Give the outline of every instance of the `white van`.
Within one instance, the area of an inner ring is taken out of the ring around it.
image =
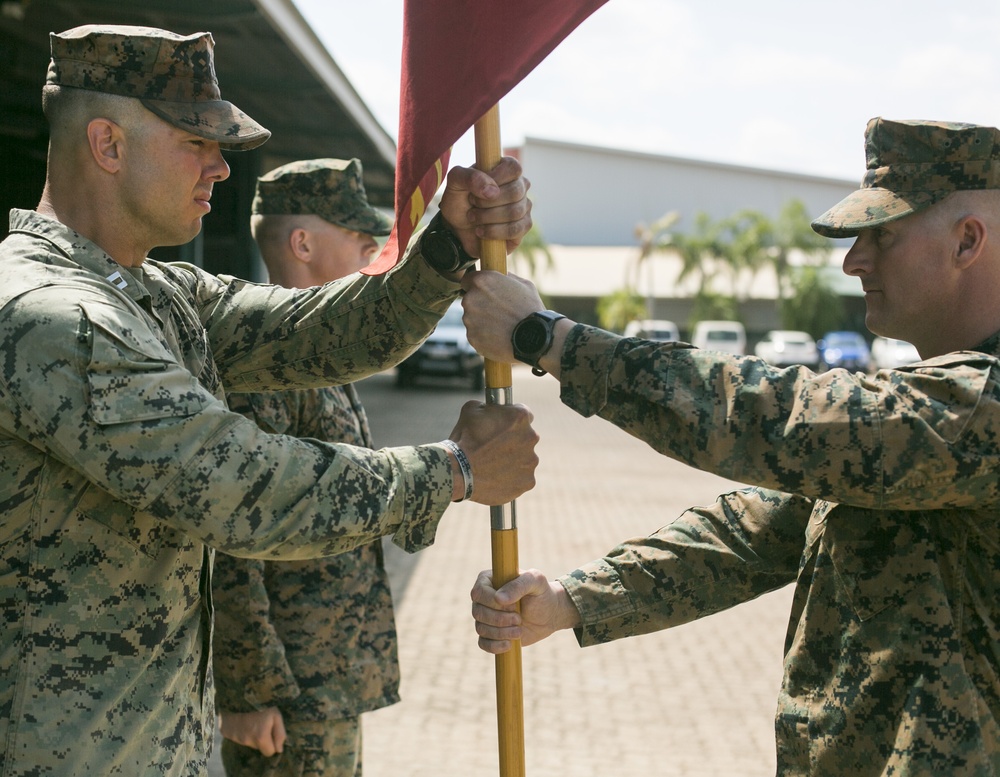
[[[712,321],[701,321],[696,324],[692,334],[691,344],[701,349],[719,351],[737,355],[744,355],[746,350],[746,335],[744,326],[740,322],[724,320],[716,320]]]
[[[678,326],[672,321],[666,320],[633,320],[626,325],[623,336],[630,337],[636,337],[649,340],[662,341],[676,341],[680,339]]]

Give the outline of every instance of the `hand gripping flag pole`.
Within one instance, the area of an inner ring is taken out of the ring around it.
[[[497,655],[495,659],[499,760],[499,777],[524,777],[525,771],[521,643],[516,639],[508,652]],[[518,547],[515,505],[513,501],[505,505],[490,506],[493,585],[497,588],[519,575]],[[476,166],[483,171],[491,171],[501,160],[501,149],[498,105],[494,105],[475,125]],[[510,363],[487,360],[485,364],[486,400],[488,404],[512,405],[512,372]],[[481,269],[506,273],[506,244],[505,240],[483,239],[480,243]]]
[[[400,85],[400,111],[395,190],[396,220],[391,237],[377,260],[362,272],[376,276],[390,270],[404,251],[430,199],[445,178],[451,145],[475,122],[476,167],[490,172],[501,159],[499,116],[496,103],[516,85],[576,27],[607,0],[504,0],[500,3],[469,0],[448,3],[404,0],[403,52]],[[523,705],[520,642],[515,642],[510,652],[496,656],[497,706],[501,777],[521,777],[525,774]],[[519,573],[514,502],[491,508],[493,581],[498,587]],[[510,364],[486,362],[487,403],[512,405]],[[481,268],[506,272],[506,243],[502,240],[481,241]]]

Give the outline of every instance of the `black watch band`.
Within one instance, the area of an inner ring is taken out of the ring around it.
[[[437,271],[441,273],[454,273],[466,270],[473,266],[477,260],[466,252],[459,238],[448,228],[439,211],[430,222],[422,234],[420,250],[426,262]]]
[[[511,339],[513,354],[520,361],[531,365],[533,374],[540,376],[545,375],[546,371],[539,366],[540,359],[550,350],[554,336],[554,327],[556,322],[566,316],[551,310],[544,310],[532,313],[520,321],[513,329]]]

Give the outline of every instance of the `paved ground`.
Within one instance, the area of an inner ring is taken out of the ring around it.
[[[791,591],[787,588],[726,613],[669,631],[580,650],[572,634],[562,633],[523,651],[526,773],[530,777],[621,775],[761,777],[774,774],[772,719],[781,671],[781,650]],[[459,504],[445,515],[435,546],[415,556],[390,552],[403,673],[402,703],[365,715],[365,777],[494,777],[498,774],[494,659],[476,648],[468,592],[479,570],[490,566],[489,517],[485,506]],[[558,403],[556,381],[514,368],[514,397],[533,409],[540,434],[538,487],[517,502],[521,567],[535,566],[554,576],[607,552],[621,539],[651,532],[689,506],[709,502],[733,484],[668,460],[599,419],[582,419]],[[427,442],[448,435],[463,401],[481,396],[445,380],[404,391],[394,388],[390,375],[379,375],[359,385],[379,445]]]

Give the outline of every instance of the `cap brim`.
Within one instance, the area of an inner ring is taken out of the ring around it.
[[[360,213],[352,214],[353,218],[339,219],[331,222],[348,230],[375,236],[385,236],[391,234],[393,222],[390,218],[377,209],[370,207],[365,211]]]
[[[909,215],[941,200],[951,192],[909,192],[904,195],[882,188],[873,187],[856,190],[811,223],[813,230],[826,237],[836,238],[857,236],[861,230],[878,226]]]
[[[231,103],[223,100],[214,101],[176,102],[142,99],[142,104],[155,114],[172,125],[198,136],[218,142],[222,148],[235,151],[249,150],[258,147],[270,137],[271,133]]]

